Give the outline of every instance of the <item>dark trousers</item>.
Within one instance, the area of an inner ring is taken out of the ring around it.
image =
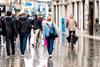
[[[24,55],[26,48],[27,42],[28,34],[24,34],[26,35],[20,35],[20,50],[22,55]]]
[[[67,39],[70,44],[71,40],[70,42],[71,36],[72,32],[73,33],[72,37],[73,35],[73,43],[75,44],[77,42],[78,38],[75,33],[75,31],[69,31],[69,37],[68,35]]]
[[[53,49],[54,39],[49,37],[45,38],[47,39],[47,43],[48,43],[47,47],[49,55],[52,55]]]
[[[75,36],[75,31],[69,31],[69,35],[71,35],[72,32]]]
[[[10,49],[11,46],[12,54],[13,55],[15,55],[15,46],[14,41],[14,37],[8,38],[7,36],[6,39],[6,47],[7,55],[9,56],[11,54]]]

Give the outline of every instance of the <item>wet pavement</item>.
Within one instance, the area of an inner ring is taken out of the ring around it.
[[[56,39],[54,47],[53,55],[52,60],[48,60],[48,53],[46,47],[43,47],[43,45],[38,46],[37,48],[34,48],[30,45],[29,47],[29,43],[24,57],[21,57],[20,55],[19,46],[18,42],[16,45],[16,56],[12,57],[11,55],[11,57],[7,59],[6,56],[6,51],[5,47],[4,45],[6,44],[3,45],[4,47],[1,47],[0,50],[0,67],[100,67],[100,40],[92,39],[91,39],[87,37],[82,37],[84,36],[79,35],[79,37],[78,41],[75,46],[75,50],[73,51],[71,51],[71,49],[66,39],[66,35],[65,34],[61,34],[63,35],[61,36],[57,39]]]

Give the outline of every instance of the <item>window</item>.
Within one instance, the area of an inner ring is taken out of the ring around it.
[[[72,14],[74,17],[74,1],[72,4]]]

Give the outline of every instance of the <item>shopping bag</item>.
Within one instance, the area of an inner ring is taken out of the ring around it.
[[[47,45],[47,41],[45,37],[44,39],[44,47],[48,46]]]
[[[46,38],[44,38],[43,32],[41,35],[41,46],[42,44],[45,48],[47,46],[47,42]]]

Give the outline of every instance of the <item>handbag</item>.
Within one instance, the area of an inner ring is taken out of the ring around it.
[[[50,29],[49,33],[49,37],[56,38],[58,37],[58,34],[55,29],[53,22],[51,27],[47,24],[49,23],[46,23],[47,25]]]
[[[43,37],[43,34],[41,34],[41,45],[45,47],[47,46],[47,39]]]

